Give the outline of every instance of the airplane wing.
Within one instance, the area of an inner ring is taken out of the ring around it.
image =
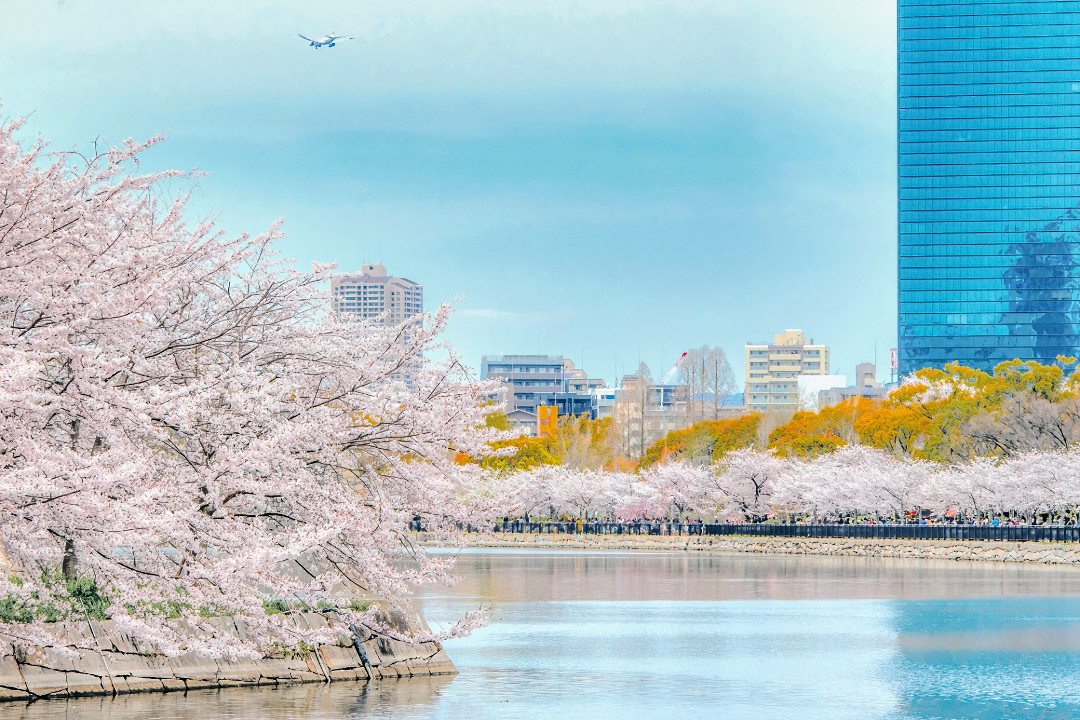
[[[309,42],[320,42],[302,35],[298,33],[298,36],[305,40]]]

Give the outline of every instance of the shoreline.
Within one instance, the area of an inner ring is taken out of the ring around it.
[[[457,674],[457,670],[439,642],[432,641],[412,644],[377,636],[368,631],[356,639],[340,636],[335,644],[324,644],[305,654],[247,660],[218,660],[195,655],[166,657],[117,630],[111,621],[67,622],[63,630],[72,654],[63,654],[52,648],[28,647],[6,641],[0,645],[0,701],[30,702],[40,700],[155,692],[185,692],[189,690],[249,686],[269,686],[310,683],[357,682]],[[297,619],[314,627],[327,621],[317,613],[305,613]],[[418,615],[409,622],[423,631],[428,627]]]
[[[634,535],[543,534],[484,533],[464,535],[464,548],[511,548],[609,550],[624,550],[648,552],[668,552],[675,551],[779,555],[839,556],[1010,563],[1026,563],[1046,565],[1080,565],[1080,544],[1064,543],[998,541],[849,539],[825,538],[782,538],[739,536],[668,536]],[[417,534],[420,545],[427,544],[421,534]]]

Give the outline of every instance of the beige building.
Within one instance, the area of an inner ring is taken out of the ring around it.
[[[793,411],[798,409],[800,404],[799,375],[829,375],[829,350],[826,345],[816,344],[805,336],[802,330],[786,330],[773,338],[773,343],[749,344],[745,345],[745,387],[744,404],[747,409],[758,411]]]
[[[380,264],[362,265],[360,272],[355,274],[340,274],[331,276],[331,297],[333,310],[338,317],[369,320],[397,324],[423,311],[423,286],[405,278],[388,276],[386,268]]]

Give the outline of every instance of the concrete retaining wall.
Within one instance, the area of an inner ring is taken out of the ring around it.
[[[1056,564],[1080,564],[1080,544],[959,541],[739,537],[735,536],[671,536],[508,534],[469,534],[466,542],[475,547],[516,547],[661,551],[683,550],[787,555],[792,554],[946,560],[1008,562]]]
[[[322,645],[308,654],[241,661],[215,660],[193,655],[170,658],[157,654],[131,637],[117,631],[112,622],[66,623],[61,630],[72,646],[96,649],[75,651],[72,657],[50,649],[27,648],[11,643],[0,644],[0,700],[20,700],[138,692],[167,691],[247,685],[366,680],[456,673],[455,667],[438,642],[411,644],[377,637],[366,631],[361,640],[369,663],[365,665],[350,638],[340,637],[335,645]],[[324,627],[327,620],[315,612],[297,618],[311,627]],[[416,617],[412,622],[426,630],[422,620]]]

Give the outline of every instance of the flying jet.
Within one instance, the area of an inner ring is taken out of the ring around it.
[[[310,38],[299,33],[298,36],[307,41],[311,47],[317,49],[321,47],[334,47],[339,40],[350,40],[355,38],[352,36],[338,36],[331,33],[316,39]]]

